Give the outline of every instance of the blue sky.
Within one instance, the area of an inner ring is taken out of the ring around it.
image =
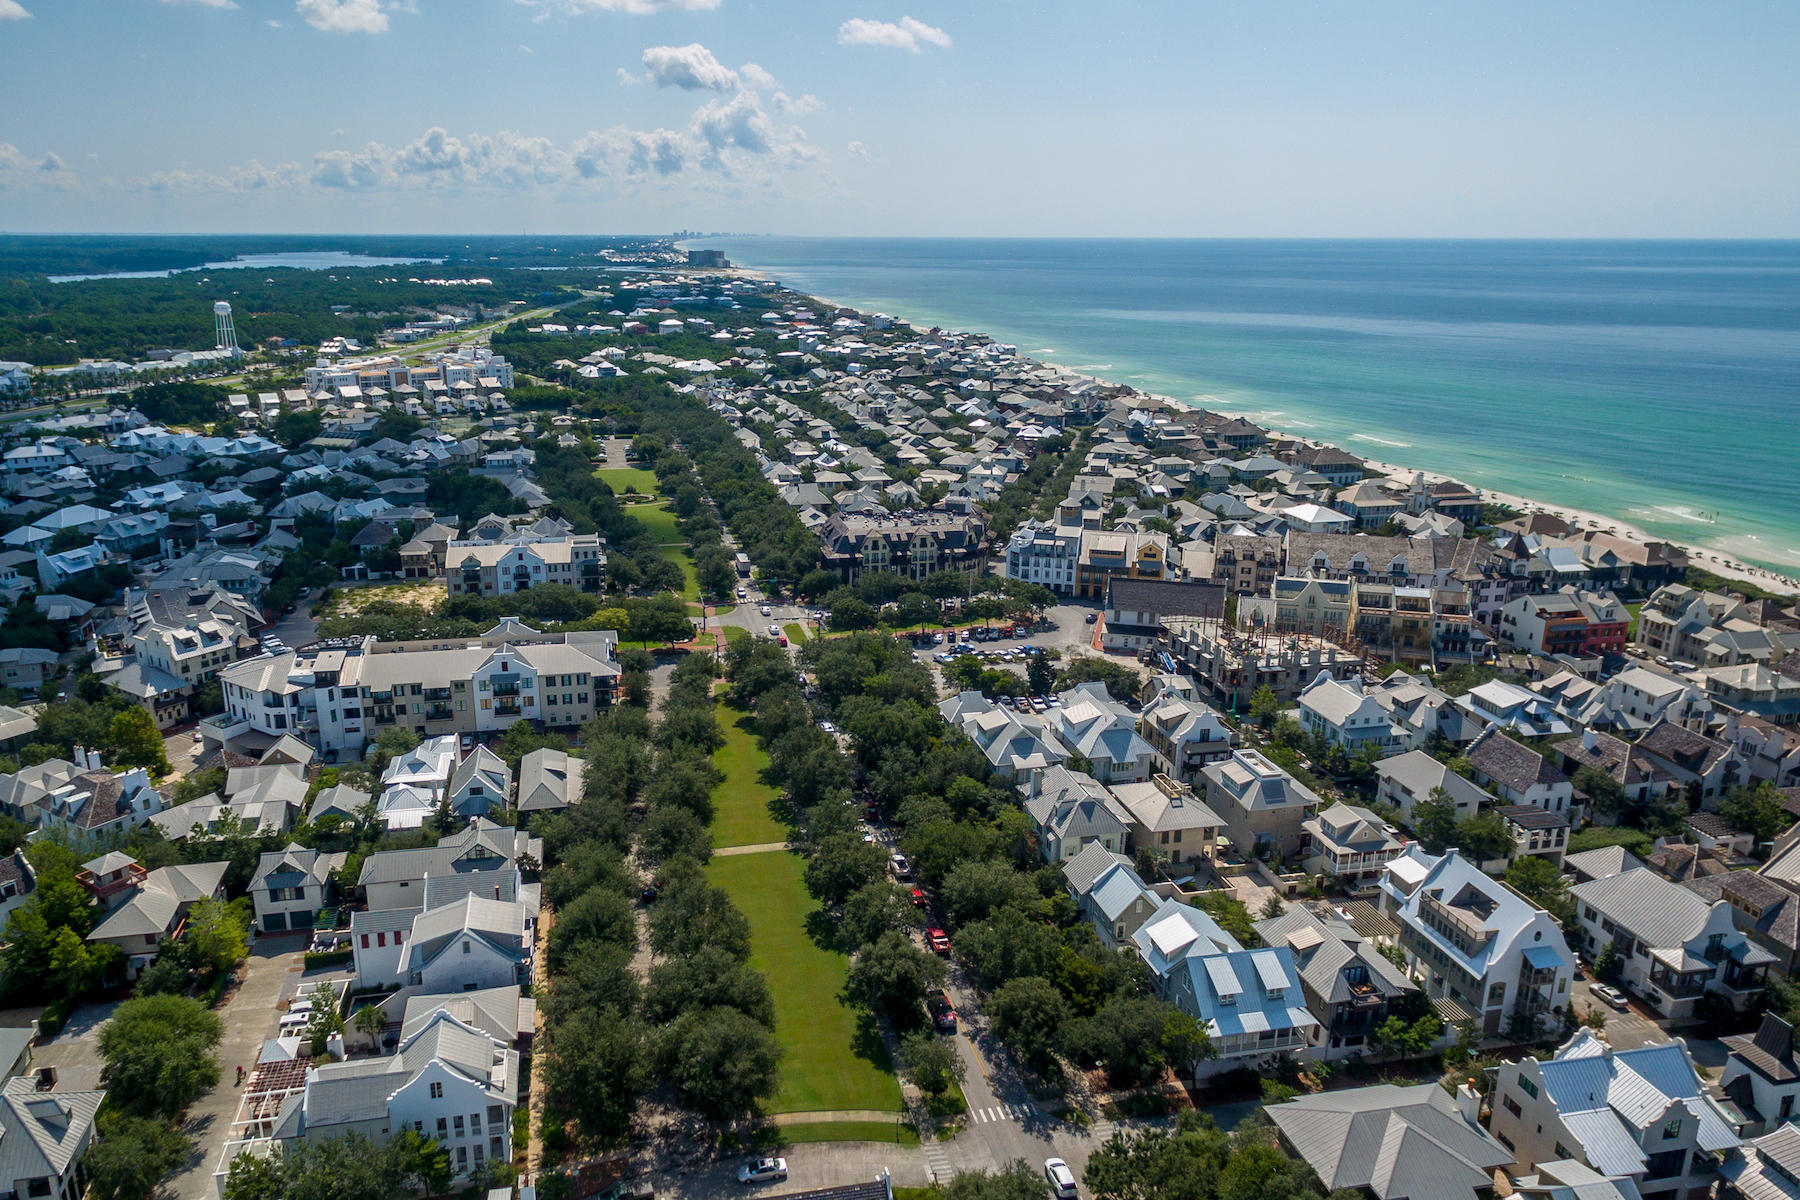
[[[0,0],[0,230],[363,232],[628,232],[678,229],[841,234],[1232,236],[1800,236],[1800,4],[1410,4],[871,0]]]

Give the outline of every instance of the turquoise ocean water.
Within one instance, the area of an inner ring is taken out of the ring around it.
[[[933,325],[988,332],[1033,356],[1192,404],[1237,412],[1383,461],[1450,473],[1472,484],[1621,518],[1659,536],[1708,547],[1800,578],[1800,242],[1492,242],[717,238],[701,242],[812,295]]]

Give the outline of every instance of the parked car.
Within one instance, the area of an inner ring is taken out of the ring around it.
[[[936,1029],[941,1032],[952,1033],[956,1032],[956,1014],[945,992],[941,989],[932,989],[927,993],[926,1004]]]
[[[788,1179],[788,1169],[785,1158],[767,1157],[750,1161],[740,1168],[737,1174],[738,1181],[742,1184],[750,1184],[782,1181]]]
[[[928,947],[933,953],[941,955],[948,955],[950,948],[950,941],[944,930],[935,926],[928,929],[925,935]]]
[[[771,623],[768,627],[768,635],[772,638],[778,638],[782,636],[779,626]]]
[[[1097,620],[1097,613],[1093,612],[1088,612],[1084,617],[1084,623],[1089,624],[1095,624]]]
[[[837,728],[830,720],[822,720],[817,724],[820,730],[829,734],[834,734],[838,732]]]
[[[904,854],[896,852],[891,856],[890,863],[896,879],[904,881],[911,879],[911,870],[910,865]]]
[[[599,1194],[596,1200],[656,1200],[653,1188],[642,1181],[630,1180],[621,1180]]]
[[[921,888],[915,887],[910,890],[910,900],[914,907],[924,909],[928,904],[928,897],[926,892]]]
[[[1044,1165],[1044,1172],[1051,1188],[1052,1195],[1058,1200],[1075,1200],[1078,1195],[1076,1181],[1072,1171],[1062,1158],[1049,1158]]]
[[[1603,1003],[1619,1012],[1629,1012],[1629,1004],[1626,996],[1620,989],[1604,984],[1594,984],[1590,989],[1591,995]]]

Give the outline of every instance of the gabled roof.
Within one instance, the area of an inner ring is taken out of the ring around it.
[[[1285,1138],[1313,1168],[1328,1190],[1365,1188],[1382,1200],[1472,1200],[1492,1192],[1492,1169],[1513,1163],[1513,1153],[1458,1112],[1454,1100],[1434,1083],[1405,1087],[1387,1084],[1311,1095],[1265,1109]]]

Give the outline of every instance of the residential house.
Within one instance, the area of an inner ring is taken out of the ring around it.
[[[1462,777],[1422,750],[1411,750],[1375,763],[1376,802],[1396,807],[1408,823],[1412,823],[1415,806],[1439,789],[1443,789],[1454,806],[1459,822],[1496,803],[1495,798],[1476,784]]]
[[[24,647],[0,648],[0,686],[35,695],[43,683],[55,673],[58,661],[58,654],[52,650]]]
[[[147,873],[135,888],[123,894],[122,898],[87,936],[87,941],[115,945],[125,954],[127,979],[134,979],[157,955],[163,942],[179,936],[191,907],[203,900],[220,900],[224,893],[224,877],[230,866],[225,861],[164,867]]]
[[[1288,948],[1294,956],[1310,1012],[1321,1022],[1320,1057],[1328,1060],[1366,1053],[1371,1033],[1393,1015],[1404,1016],[1406,997],[1418,995],[1418,987],[1332,908],[1316,909],[1297,903],[1280,915],[1257,922],[1255,929],[1266,946]]]
[[[1282,1056],[1308,1055],[1317,1043],[1321,1025],[1305,1007],[1306,1000],[1292,951],[1285,947],[1245,950],[1204,912],[1182,902],[1167,899],[1131,938],[1149,968],[1157,994],[1204,1024],[1217,1057],[1195,1065],[1196,1074],[1269,1065]]]
[[[1507,865],[1523,857],[1544,857],[1560,868],[1568,842],[1570,823],[1563,815],[1531,806],[1503,805],[1492,810],[1504,823],[1512,839],[1513,847],[1507,858]]]
[[[54,1200],[79,1200],[87,1191],[87,1181],[80,1162],[97,1137],[96,1115],[106,1096],[106,1091],[41,1090],[36,1079],[21,1075],[7,1078],[0,1088],[0,1195],[21,1200],[31,1196]]]
[[[1298,701],[1299,723],[1304,730],[1321,738],[1329,745],[1342,747],[1353,760],[1360,755],[1378,759],[1397,752],[1406,740],[1405,730],[1396,728],[1388,710],[1376,697],[1366,692],[1359,675],[1341,681],[1322,671],[1300,694]]]
[[[508,1163],[512,1156],[512,1118],[520,1089],[519,1054],[511,1045],[442,1009],[403,1038],[393,1054],[308,1065],[303,1088],[286,1097],[272,1131],[275,1140],[315,1142],[355,1132],[379,1143],[407,1129],[440,1143],[450,1157],[453,1178],[462,1181],[489,1162]]]
[[[1033,824],[1038,850],[1047,863],[1060,863],[1074,857],[1092,843],[1112,853],[1126,849],[1127,827],[1106,789],[1087,775],[1057,765],[1029,779],[1024,807]]]
[[[1415,843],[1390,861],[1381,883],[1381,911],[1400,926],[1399,944],[1428,997],[1449,1000],[1472,1013],[1483,1036],[1498,1035],[1514,1021],[1545,1022],[1559,1016],[1568,1004],[1574,959],[1555,920],[1547,912],[1487,875],[1453,848],[1441,856],[1432,856]]]
[[[522,821],[528,822],[532,815],[539,812],[560,812],[581,801],[585,788],[584,764],[582,759],[572,757],[565,751],[548,748],[542,748],[528,753],[521,760],[518,785],[517,807]]]
[[[1240,749],[1229,758],[1205,766],[1207,806],[1218,815],[1237,853],[1245,855],[1277,854],[1290,861],[1300,855],[1304,842],[1303,822],[1318,809],[1320,798],[1256,750]]]
[[[1434,1083],[1406,1086],[1385,1084],[1323,1092],[1266,1108],[1266,1113],[1279,1130],[1282,1144],[1310,1165],[1326,1189],[1384,1200],[1492,1200],[1495,1170],[1513,1163],[1513,1154],[1478,1124],[1479,1096],[1465,1086],[1454,1098]]]
[[[453,811],[464,817],[488,814],[495,809],[505,810],[510,798],[512,785],[512,772],[505,760],[484,746],[476,745],[461,762],[448,782],[446,797]]]
[[[1083,917],[1093,925],[1103,944],[1114,949],[1129,947],[1133,936],[1162,905],[1159,896],[1142,881],[1126,857],[1106,849],[1098,843],[1089,843],[1082,851],[1062,864],[1065,882]]]
[[[1467,748],[1466,756],[1476,781],[1505,803],[1542,808],[1553,813],[1569,815],[1573,805],[1573,784],[1543,754],[1504,735],[1498,729],[1488,729]]]
[[[1719,1080],[1720,1091],[1741,1111],[1748,1123],[1741,1132],[1753,1135],[1783,1126],[1800,1115],[1795,1109],[1800,1101],[1800,1062],[1795,1058],[1793,1026],[1774,1012],[1765,1012],[1755,1034],[1737,1034],[1720,1038],[1729,1053]]]
[[[1514,1153],[1520,1167],[1529,1170],[1542,1161],[1573,1159],[1605,1175],[1629,1177],[1647,1200],[1678,1200],[1708,1194],[1718,1174],[1721,1156],[1741,1145],[1731,1119],[1707,1088],[1682,1040],[1619,1051],[1585,1028],[1579,1030],[1547,1060],[1528,1057],[1499,1066],[1492,1099],[1491,1133]]]
[[[1302,852],[1305,869],[1311,874],[1321,875],[1344,890],[1353,893],[1374,891],[1387,863],[1403,849],[1404,844],[1379,816],[1367,809],[1339,802],[1317,812],[1302,823],[1305,840]]]
[[[1628,804],[1643,805],[1665,796],[1672,778],[1637,746],[1607,733],[1590,728],[1583,731],[1581,735],[1551,743],[1549,748],[1557,757],[1560,768],[1572,779],[1578,771],[1588,768],[1601,772],[1619,784]]]
[[[1763,993],[1768,968],[1776,959],[1737,928],[1730,904],[1721,898],[1711,902],[1647,869],[1639,868],[1570,888],[1577,914],[1571,936],[1596,962],[1609,944],[1614,949],[1624,985],[1661,1015],[1676,1022],[1694,1017],[1700,996],[1713,992],[1740,1010]]]
[[[282,850],[262,853],[248,888],[253,904],[256,927],[263,934],[312,929],[317,914],[326,902],[332,872],[343,866],[347,856],[344,852],[324,853],[295,844],[290,844]]]
[[[1168,775],[1185,784],[1195,783],[1205,765],[1228,757],[1238,742],[1238,735],[1216,710],[1196,696],[1166,691],[1146,701],[1137,721],[1137,731],[1157,753],[1159,773]]]
[[[1509,648],[1549,657],[1566,656],[1577,659],[1623,654],[1630,614],[1613,593],[1595,593],[1568,586],[1551,593],[1521,595],[1503,606],[1496,628],[1497,638]]]
[[[1682,788],[1689,800],[1715,801],[1746,781],[1747,771],[1730,744],[1675,724],[1665,719],[1656,723],[1637,740],[1636,747],[1647,759],[1668,774],[1674,786]]]
[[[1721,1180],[1716,1193],[1718,1200],[1800,1200],[1800,1127],[1787,1122],[1728,1153],[1720,1169]]]
[[[1095,778],[1107,785],[1148,779],[1156,767],[1156,751],[1136,732],[1136,715],[1108,695],[1102,683],[1084,683],[1058,694],[1062,703],[1049,709],[1045,716],[1049,728],[1068,753],[1086,759]]]
[[[1134,852],[1148,851],[1167,864],[1172,875],[1213,860],[1223,820],[1209,807],[1200,801],[1188,786],[1160,773],[1146,782],[1116,785],[1110,790],[1117,810],[1121,810],[1129,830],[1129,848]]]

